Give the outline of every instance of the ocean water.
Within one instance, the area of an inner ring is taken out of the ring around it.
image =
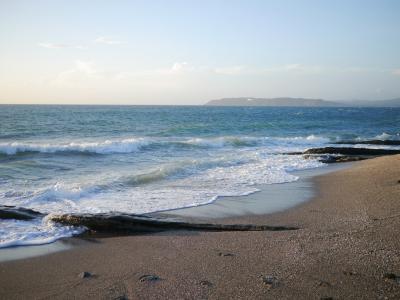
[[[248,195],[258,191],[259,185],[292,182],[299,178],[291,173],[296,170],[323,167],[316,159],[305,159],[299,155],[288,155],[284,153],[329,145],[340,140],[353,141],[369,139],[400,139],[400,108],[280,108],[258,107],[112,106],[23,106],[2,105],[0,109],[0,205],[13,205],[33,209],[47,214],[58,213],[90,213],[111,212],[146,213],[207,204],[222,196],[235,196]],[[78,233],[83,229],[53,224],[46,218],[29,221],[0,220],[0,247],[46,243]]]

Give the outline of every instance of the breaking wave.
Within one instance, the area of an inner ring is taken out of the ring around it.
[[[165,138],[151,138],[141,137],[116,140],[95,141],[81,142],[77,141],[56,143],[46,142],[41,143],[35,142],[18,142],[0,143],[0,153],[7,155],[15,155],[21,153],[31,152],[48,153],[80,153],[107,154],[132,153],[154,147],[187,147],[212,148],[235,147],[250,147],[279,144],[283,143],[297,145],[311,145],[327,143],[330,142],[328,138],[311,135],[304,137],[261,137],[239,136],[228,136],[209,138],[189,138],[185,139]]]

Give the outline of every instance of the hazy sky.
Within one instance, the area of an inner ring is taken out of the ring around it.
[[[88,1],[58,0],[39,1],[0,0],[0,103],[62,103],[153,104],[201,104],[210,99],[241,96],[262,97],[288,96],[333,99],[381,99],[400,97],[400,0],[322,1],[250,1],[171,1]]]

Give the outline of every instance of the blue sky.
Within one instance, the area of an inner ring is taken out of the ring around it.
[[[156,104],[201,104],[210,99],[241,96],[262,97],[307,97],[331,99],[379,99],[400,97],[400,1],[182,1],[4,1],[0,1],[0,103],[65,103]]]

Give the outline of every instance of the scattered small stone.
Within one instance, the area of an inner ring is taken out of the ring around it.
[[[226,252],[219,252],[218,255],[220,256],[227,257],[231,257],[236,256],[232,253]]]
[[[277,286],[278,285],[278,281],[277,278],[271,275],[262,275],[260,276],[262,280],[262,281],[269,289]]]
[[[120,296],[117,297],[113,299],[115,300],[128,300],[128,298],[124,295]]]
[[[343,274],[345,275],[354,276],[352,275],[357,275],[357,273],[356,272],[348,271],[343,271]]]
[[[320,300],[333,300],[333,297],[321,297]]]
[[[161,280],[161,278],[160,277],[156,275],[151,275],[152,274],[148,275],[142,275],[139,279],[140,282],[155,282]]]
[[[89,272],[83,271],[85,272],[81,272],[79,275],[79,277],[83,279],[83,278],[87,278],[92,277],[92,274]]]
[[[400,283],[400,276],[397,275],[393,273],[385,273],[383,276],[384,279],[387,280],[393,280],[397,282],[398,283]]]
[[[326,281],[321,280],[319,281],[318,282],[318,286],[326,287],[330,287],[332,285],[330,283]]]
[[[210,287],[213,285],[210,281],[204,280],[199,282],[201,283],[200,284],[201,286]]]

